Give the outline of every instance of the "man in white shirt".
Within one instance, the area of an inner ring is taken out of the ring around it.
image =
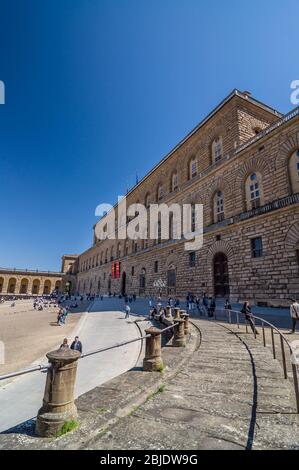
[[[290,331],[290,335],[291,334],[295,333],[296,325],[296,324],[299,319],[299,304],[296,300],[292,299],[292,303],[290,307],[290,313],[292,320],[292,330]]]
[[[130,319],[130,313],[131,309],[129,305],[127,303],[125,306],[125,313],[126,311],[125,319]]]

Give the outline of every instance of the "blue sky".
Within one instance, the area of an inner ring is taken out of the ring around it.
[[[293,108],[290,102],[290,82],[299,78],[298,47],[299,0],[229,0],[223,1],[190,0],[0,0],[0,78],[6,85],[6,104],[0,106],[0,184],[1,215],[0,266],[36,268],[59,270],[61,254],[82,252],[92,244],[92,227],[96,220],[94,213],[96,205],[105,202],[115,203],[117,197],[134,184],[137,171],[140,178],[155,164],[234,88],[250,90],[255,97],[284,112]]]

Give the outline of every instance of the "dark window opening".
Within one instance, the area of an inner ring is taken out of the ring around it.
[[[263,256],[263,251],[262,238],[260,237],[255,238],[251,239],[251,247],[252,257],[254,258],[258,258]]]

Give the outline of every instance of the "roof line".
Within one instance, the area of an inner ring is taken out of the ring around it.
[[[275,115],[279,118],[283,116],[283,114],[271,107],[254,98],[248,94],[243,93],[239,90],[235,88],[229,95],[225,98],[196,126],[173,148],[145,175],[142,178],[138,183],[129,190],[125,196],[126,197],[128,196],[134,191],[157,169],[176,151],[188,140],[205,124],[227,103],[234,97],[237,96],[244,100],[249,101],[259,106],[269,112]],[[117,201],[113,206],[115,209],[118,205]],[[96,226],[100,219],[94,224],[93,228]]]

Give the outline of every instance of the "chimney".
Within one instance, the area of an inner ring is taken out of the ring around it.
[[[244,91],[243,94],[246,98],[250,97],[252,95],[251,92],[247,91]]]

